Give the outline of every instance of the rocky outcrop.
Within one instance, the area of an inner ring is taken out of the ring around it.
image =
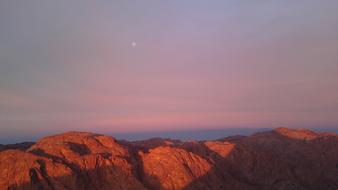
[[[78,190],[86,189],[101,190],[121,189],[125,190],[130,189],[145,189],[141,182],[138,180],[136,170],[138,163],[129,151],[128,147],[123,146],[117,143],[115,139],[105,136],[89,133],[71,132],[64,134],[48,137],[42,139],[25,151],[4,151],[0,153],[0,167],[2,172],[0,175],[0,189],[42,189],[59,190],[63,189]]]
[[[338,135],[328,133],[317,133],[303,129],[298,130],[283,128],[279,128],[272,131],[258,133],[248,137],[240,136],[234,136],[212,141],[195,141],[183,142],[178,140],[162,139],[157,138],[144,141],[129,142],[116,140],[111,137],[91,133],[71,132],[44,138],[34,144],[22,149],[9,148],[0,152],[0,189],[9,190],[112,190],[144,189],[155,190],[185,190],[204,189],[216,190],[221,189],[256,190],[317,190],[321,189],[332,190],[338,189]]]
[[[204,175],[212,168],[212,164],[205,159],[195,154],[180,148],[168,147],[163,146],[156,148],[152,149],[147,153],[140,152],[141,161],[143,162],[144,181],[153,189],[182,189],[188,185],[196,179]]]

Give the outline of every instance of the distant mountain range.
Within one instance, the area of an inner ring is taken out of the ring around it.
[[[278,128],[270,131],[259,132],[249,136],[231,136],[216,140],[198,141],[185,141],[162,138],[156,138],[140,141],[133,141],[117,140],[109,136],[84,132],[70,132],[42,138],[37,143],[21,143],[13,145],[0,145],[0,190],[146,190],[277,190],[338,190],[338,135],[334,133],[318,133],[304,129],[296,129]]]

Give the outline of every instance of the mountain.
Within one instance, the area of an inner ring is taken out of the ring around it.
[[[129,142],[102,135],[83,132],[72,132],[46,137],[24,148],[8,148],[0,150],[0,190],[147,190],[228,190],[338,190],[338,135],[331,133],[317,133],[304,129],[297,129],[278,128],[272,131],[262,132],[249,136],[234,136],[212,141],[185,141],[156,138],[150,140]]]

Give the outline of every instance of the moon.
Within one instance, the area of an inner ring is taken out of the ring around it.
[[[137,44],[135,43],[137,42],[132,42],[131,45],[134,49],[135,48]]]

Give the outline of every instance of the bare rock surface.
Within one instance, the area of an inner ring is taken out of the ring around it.
[[[155,190],[217,190],[222,189],[237,190],[338,190],[338,135],[330,133],[317,133],[304,129],[296,129],[278,128],[272,131],[262,132],[249,136],[233,136],[217,140],[184,142],[177,140],[155,138],[150,140],[129,142],[116,140],[111,137],[97,134],[82,132],[72,132],[46,137],[33,144],[25,144],[14,146],[0,145],[0,190],[140,190],[144,189]]]

